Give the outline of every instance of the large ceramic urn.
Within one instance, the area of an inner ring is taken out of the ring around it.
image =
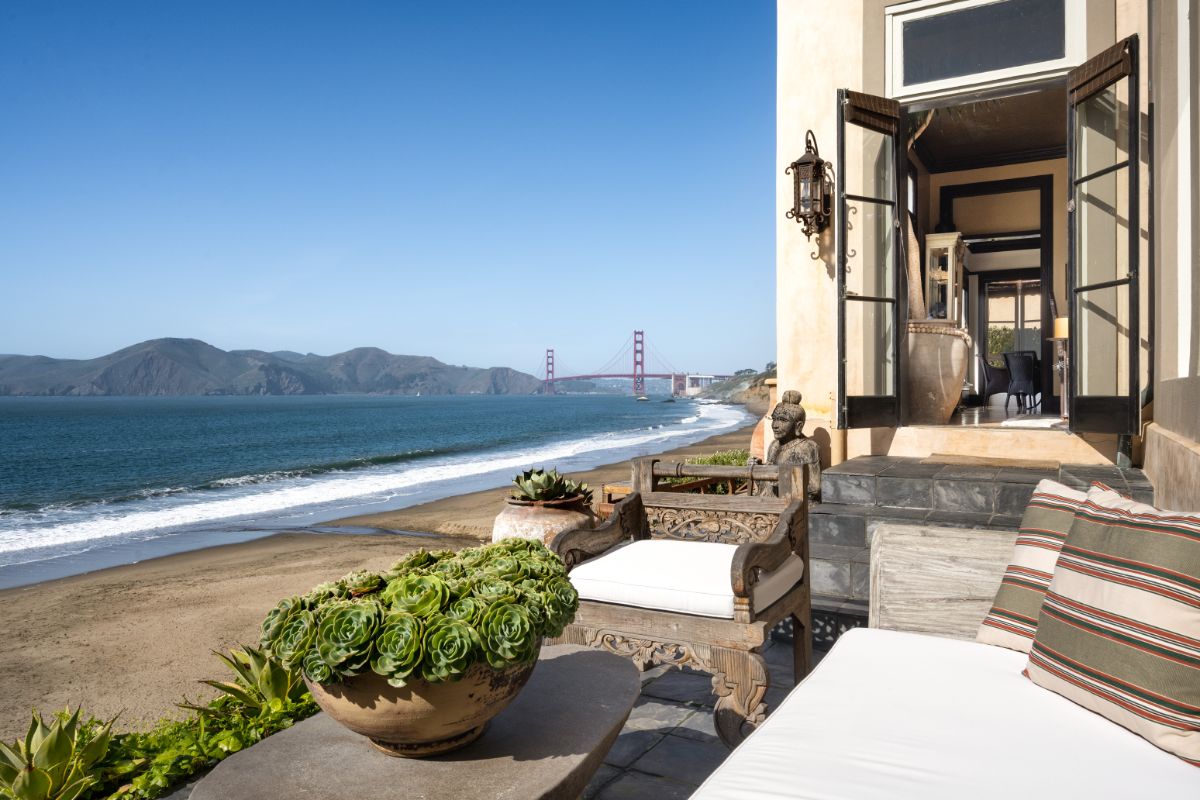
[[[910,322],[907,327],[906,346],[906,360],[903,372],[904,386],[908,409],[906,424],[947,424],[961,399],[963,386],[970,360],[972,339],[966,331],[950,324],[930,322]]]
[[[506,506],[495,519],[492,534],[492,542],[498,542],[504,539],[513,538],[535,539],[548,545],[557,534],[566,530],[595,527],[595,515],[583,496],[579,496],[557,500],[534,501],[506,498]]]

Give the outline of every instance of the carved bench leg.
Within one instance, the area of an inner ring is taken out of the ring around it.
[[[793,630],[794,681],[798,683],[805,678],[812,668],[812,647],[811,614],[803,618],[799,615],[792,614]]]
[[[713,647],[710,651],[710,665],[713,676],[713,689],[718,698],[714,710],[714,723],[720,738],[731,749],[735,747],[766,717],[766,706],[762,701],[769,684],[765,660],[760,653]]]

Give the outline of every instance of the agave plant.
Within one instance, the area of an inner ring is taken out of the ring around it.
[[[525,471],[512,480],[516,490],[511,494],[512,499],[524,501],[551,501],[572,499],[578,497],[584,504],[590,504],[592,500],[592,491],[586,484],[575,481],[562,475],[555,469],[548,471],[539,468]]]
[[[79,709],[72,713],[68,709],[54,715],[48,724],[36,711],[24,739],[10,744],[0,743],[0,795],[15,800],[75,800],[99,780],[93,769],[106,754],[109,746],[111,722],[102,724],[94,731],[85,731],[86,723],[81,723]]]
[[[253,647],[243,645],[240,649],[232,650],[228,655],[214,651],[215,655],[235,674],[232,682],[205,680],[201,682],[219,690],[238,703],[252,716],[281,713],[289,707],[302,703],[310,698],[298,670],[288,669],[282,662]],[[202,714],[215,715],[225,711],[225,707],[219,704],[200,706],[183,703],[181,707],[192,709]]]

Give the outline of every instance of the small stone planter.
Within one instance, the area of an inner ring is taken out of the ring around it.
[[[367,737],[376,748],[390,755],[412,758],[434,756],[464,747],[484,734],[488,722],[513,700],[530,677],[536,665],[535,661],[498,670],[482,662],[471,666],[460,680],[436,683],[415,679],[398,688],[390,685],[384,677],[369,671],[335,684],[318,684],[305,679],[315,701],[329,716],[350,730]]]
[[[531,501],[507,498],[505,508],[495,519],[492,535],[492,543],[509,538],[535,539],[548,545],[555,535],[563,531],[578,528],[594,528],[597,519],[591,508],[586,504],[582,495],[559,500]]]

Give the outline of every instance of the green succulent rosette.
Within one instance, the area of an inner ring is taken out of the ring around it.
[[[488,547],[479,547],[461,551],[457,556],[457,560],[465,566],[468,570],[472,570],[481,566],[490,558]],[[492,545],[495,547],[503,547],[503,542],[499,545]]]
[[[337,676],[350,677],[363,671],[369,661],[374,640],[384,615],[383,607],[377,601],[370,599],[355,601],[333,601],[322,609],[316,636],[316,646],[321,658]]]
[[[445,581],[451,601],[472,595],[475,584],[475,580],[467,574],[462,577],[445,579]]]
[[[447,559],[439,561],[432,566],[431,573],[440,577],[446,580],[465,577],[467,573],[467,569],[461,562],[456,559]]]
[[[423,641],[425,650],[422,675],[427,681],[438,682],[458,680],[477,661],[482,646],[480,636],[474,627],[464,622],[440,616],[429,622]]]
[[[374,653],[370,660],[371,670],[384,677],[391,686],[403,687],[411,675],[419,669],[424,655],[424,626],[420,618],[406,612],[392,612],[386,615],[374,644]]]
[[[395,610],[404,611],[419,617],[429,617],[438,612],[447,604],[450,594],[445,582],[440,576],[426,574],[411,574],[398,577],[391,582],[381,595],[381,599]]]
[[[501,552],[487,562],[485,569],[488,573],[511,583],[517,583],[524,579],[526,574],[522,559],[515,555]]]
[[[323,660],[317,650],[313,649],[308,652],[303,659],[302,670],[305,676],[312,682],[320,684],[328,684],[334,681],[334,673],[327,663]]]
[[[339,581],[320,583],[301,598],[308,608],[314,608],[332,599],[344,599],[349,597],[350,593],[345,584]]]
[[[490,575],[477,582],[473,590],[473,595],[488,605],[503,603],[512,603],[517,599],[518,589],[512,583]]]
[[[264,645],[264,649],[290,669],[298,666],[313,648],[317,637],[318,627],[315,614],[307,609],[299,609],[288,617],[279,628],[271,641]]]
[[[513,603],[493,605],[486,610],[480,622],[479,629],[487,661],[493,668],[502,669],[512,665],[532,661],[538,650],[540,637],[526,607]]]
[[[542,602],[547,618],[547,625],[544,631],[544,635],[551,637],[559,636],[565,627],[573,618],[578,606],[579,597],[577,592],[567,578],[555,578],[548,582],[546,590],[542,592]]]
[[[291,615],[305,608],[306,604],[301,597],[290,597],[282,600],[267,614],[261,626],[261,632],[260,643],[263,648],[269,649],[279,630]]]
[[[450,603],[444,613],[447,618],[462,621],[477,627],[478,622],[487,606],[477,597],[466,596],[458,599]]]
[[[385,585],[384,579],[380,574],[360,569],[345,576],[338,582],[343,586],[350,596],[356,597],[363,596],[376,592]]]

